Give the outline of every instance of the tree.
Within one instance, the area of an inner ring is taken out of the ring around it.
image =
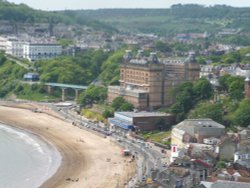
[[[226,162],[221,160],[216,164],[216,168],[219,169],[226,168]]]
[[[221,76],[220,75],[219,80],[220,90],[224,91],[228,91],[229,87],[229,85],[228,81],[231,76],[228,74],[227,75]]]
[[[229,89],[230,97],[233,99],[238,100],[242,100],[240,99],[244,98],[244,78],[239,77],[235,77],[232,79],[230,79]]]
[[[181,110],[186,113],[188,110],[192,108],[194,103],[193,102],[193,84],[191,82],[187,82],[177,86],[177,87],[174,92],[174,94],[176,97],[176,102]]]
[[[115,98],[112,103],[111,105],[114,109],[116,111],[118,110],[123,111],[132,111],[134,107],[133,106],[133,105],[127,102],[123,97],[119,96],[120,97]]]
[[[91,86],[87,88],[87,90],[82,93],[79,98],[80,105],[81,104],[85,105],[87,104],[98,103],[102,103],[107,97],[107,89],[104,87],[97,86],[93,85],[91,85]]]
[[[113,101],[111,105],[115,110],[119,109],[122,104],[126,102],[124,98],[120,96],[118,97],[116,97]]]
[[[173,51],[172,50],[168,44],[161,41],[157,41],[154,43],[156,50],[157,50],[164,53],[169,52]]]
[[[134,107],[131,103],[126,102],[122,104],[120,108],[121,111],[132,111]]]
[[[56,59],[40,61],[35,63],[35,66],[38,71],[40,75],[40,80],[44,82],[66,83],[66,84],[89,85],[92,81],[96,79],[101,72],[101,67],[108,57],[110,53],[97,50],[99,51],[89,50],[82,53],[77,53],[75,57],[64,57],[66,56],[56,58]]]
[[[58,41],[60,45],[64,48],[68,47],[70,45],[74,44],[74,41],[70,39],[62,38],[64,39],[61,39]]]
[[[242,101],[241,101],[237,110],[235,111],[233,121],[234,124],[237,125],[244,127],[247,127],[250,123],[250,99],[246,99]]]
[[[198,80],[194,85],[193,90],[196,96],[196,100],[199,100],[208,99],[213,95],[213,91],[212,86],[208,80],[204,78],[202,78]]]
[[[223,62],[227,64],[238,63],[241,61],[241,56],[239,52],[237,50],[236,52],[228,53],[230,54],[225,54],[222,59]]]
[[[187,82],[182,84],[181,84],[176,87],[173,92],[173,96],[175,96],[176,100],[175,104],[172,105],[170,109],[170,112],[174,113],[176,116],[176,118],[177,122],[181,121],[186,118],[186,113],[192,108],[194,104],[193,95],[193,85],[191,82]]]
[[[102,114],[105,118],[112,117],[114,114],[115,113],[111,110],[105,109],[103,113]]]
[[[182,92],[183,93],[178,94],[176,98],[177,102],[181,107],[181,108],[185,113],[188,112],[189,109],[191,109],[194,103],[193,102],[193,98],[192,93],[190,93],[190,92],[186,90]]]
[[[188,117],[191,118],[209,118],[213,119],[213,120],[218,122],[223,123],[223,106],[220,104],[212,104],[208,102],[204,102],[206,103],[202,103],[198,104],[194,110],[190,112]]]
[[[101,69],[102,72],[101,73],[99,76],[105,85],[112,85],[120,83],[118,82],[120,74],[120,70],[119,65],[122,61],[123,56],[125,51],[121,50],[114,53],[102,64]]]
[[[244,79],[243,77],[227,75],[225,75],[221,77],[220,76],[219,81],[220,87],[222,91],[224,91],[228,92],[231,99],[236,100],[241,100],[244,96],[243,91],[244,93]]]

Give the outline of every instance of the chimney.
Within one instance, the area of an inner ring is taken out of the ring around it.
[[[124,56],[123,57],[125,61],[125,62],[129,62],[132,58],[132,54],[131,50],[126,50],[126,52]]]
[[[144,55],[143,56],[144,51],[142,50],[138,50],[136,58],[138,59],[142,59]]]
[[[250,79],[248,76],[245,80],[245,96],[246,98],[250,98]]]
[[[159,63],[157,56],[155,52],[151,52],[150,54],[149,61],[153,63]]]

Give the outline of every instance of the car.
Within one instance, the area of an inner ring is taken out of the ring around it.
[[[103,129],[104,131],[108,131],[110,130],[106,127],[104,127]]]

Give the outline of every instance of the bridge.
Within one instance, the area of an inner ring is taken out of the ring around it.
[[[53,88],[56,87],[58,87],[62,89],[62,101],[65,101],[66,100],[67,90],[68,89],[74,89],[75,91],[75,100],[77,100],[79,96],[79,91],[81,90],[85,90],[89,87],[88,86],[74,85],[69,84],[53,83],[45,83],[43,84],[47,86],[47,90],[50,95],[53,91]]]

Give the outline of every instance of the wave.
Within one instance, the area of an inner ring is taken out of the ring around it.
[[[5,178],[0,178],[0,187],[11,188],[11,187],[28,188],[26,187],[35,188],[41,186],[43,183],[56,173],[57,170],[61,163],[61,156],[56,147],[47,140],[27,130],[21,129],[6,125],[0,122],[0,136],[3,135],[2,150],[3,148],[4,155],[0,155],[1,164],[1,168],[6,170],[0,170],[0,175]],[[24,145],[24,147],[21,146]]]
[[[20,130],[15,128],[11,128],[2,124],[0,124],[0,130],[6,131],[7,132],[11,134],[15,134],[17,137],[17,138],[22,140],[25,141],[26,144],[31,145],[34,149],[35,150],[42,154],[45,154],[40,144],[35,140],[28,134],[24,132],[23,132]]]

